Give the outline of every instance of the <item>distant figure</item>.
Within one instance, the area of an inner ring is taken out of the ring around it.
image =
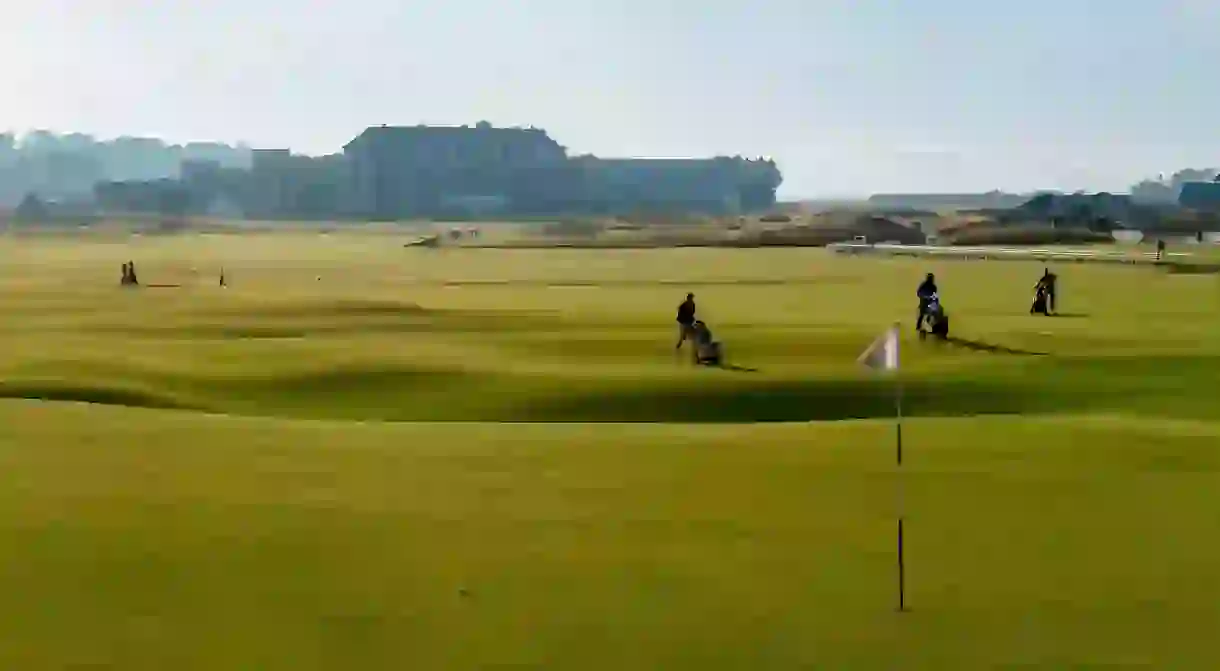
[[[1046,305],[1046,314],[1055,312],[1056,304],[1056,293],[1057,275],[1049,271],[1049,268],[1044,268],[1044,273],[1035,286],[1036,293],[1040,290],[1045,293]]]
[[[678,307],[676,320],[679,326],[678,341],[675,350],[680,349],[685,341],[694,337],[695,333],[694,325],[696,321],[696,307],[693,293],[688,293],[685,300]]]
[[[126,263],[122,264],[122,274],[120,282],[121,286],[135,286],[139,284],[135,274],[134,265],[131,261]]]
[[[916,327],[916,331],[922,331],[923,324],[934,296],[938,295],[938,290],[933,273],[927,273],[926,277],[917,289],[917,296],[919,300],[919,306]]]
[[[223,268],[221,268],[219,278],[219,286],[223,288],[227,286],[226,281],[225,273]]]
[[[1163,239],[1158,239],[1156,245],[1156,255],[1155,257],[1157,261],[1161,261],[1166,248],[1165,243]]]

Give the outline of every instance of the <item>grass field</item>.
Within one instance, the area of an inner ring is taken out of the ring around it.
[[[1220,428],[1213,394],[1220,376],[1220,279],[1087,264],[1060,267],[1063,317],[1025,315],[1037,264],[838,259],[816,250],[407,250],[391,237],[299,234],[123,239],[0,239],[0,669],[682,669],[1217,668],[1220,609]],[[906,464],[895,473],[891,389],[860,372],[855,356],[894,319],[904,321]],[[673,352],[673,309],[689,289],[738,370],[696,370]],[[935,270],[960,343],[936,345],[910,338],[913,288],[925,271]],[[900,487],[907,521],[910,613],[895,613],[894,525]],[[119,290],[119,263],[134,258],[143,282],[177,287]],[[222,265],[231,286],[215,286]]]

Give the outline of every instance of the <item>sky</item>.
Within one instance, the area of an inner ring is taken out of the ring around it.
[[[531,125],[543,128],[573,153],[641,157],[770,156],[784,173],[783,198],[847,197],[879,192],[960,192],[1043,189],[1123,191],[1136,180],[1182,168],[1220,166],[1220,3],[1216,0],[841,0],[343,0],[40,0],[6,7],[0,21],[0,129],[158,136],[171,141],[212,140],[320,154],[333,153],[368,125],[460,124]]]

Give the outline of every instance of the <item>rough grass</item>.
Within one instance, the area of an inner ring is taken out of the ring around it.
[[[1060,318],[1032,318],[1024,313],[1040,265],[831,258],[814,250],[525,251],[404,249],[382,236],[249,235],[86,243],[69,239],[0,241],[0,466],[0,668],[242,669],[463,668],[944,668],[1134,666],[1209,670],[1220,660],[1210,641],[1220,622],[1216,501],[1220,437],[1212,395],[1220,370],[1220,292],[1215,275],[1174,275],[1150,268],[1064,266]],[[938,273],[958,341],[942,345],[905,341],[906,469],[897,481],[893,466],[892,388],[861,374],[853,358],[890,321],[910,323],[913,286],[927,269]],[[672,308],[689,288],[736,370],[695,370],[672,352]],[[910,613],[895,614],[892,546],[900,486],[909,529]],[[184,285],[181,289],[120,290],[116,270],[130,257],[146,282]],[[214,286],[222,264],[232,286]]]

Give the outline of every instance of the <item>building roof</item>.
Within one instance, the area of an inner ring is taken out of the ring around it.
[[[397,139],[418,137],[463,136],[471,137],[475,134],[509,136],[541,136],[553,142],[544,129],[532,127],[516,127],[496,128],[485,122],[481,122],[473,126],[434,126],[426,125],[404,126],[370,126],[342,147],[345,150],[362,143],[377,139]]]

